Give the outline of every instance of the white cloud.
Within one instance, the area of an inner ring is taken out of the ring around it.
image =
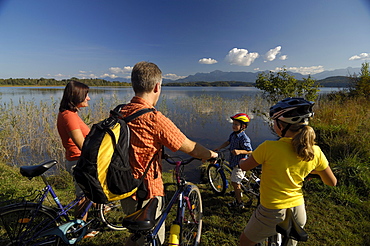
[[[362,53],[359,55],[355,55],[349,58],[349,60],[363,60],[370,59],[370,53]]]
[[[270,49],[265,55],[265,59],[268,61],[272,61],[276,59],[277,54],[279,54],[281,49],[281,46],[278,46],[273,49]]]
[[[118,76],[114,74],[110,74],[106,73],[102,75],[101,74],[100,78],[110,77],[110,78],[114,79],[118,77]]]
[[[214,64],[218,62],[218,61],[212,58],[203,58],[198,61],[200,64]]]
[[[67,77],[67,76],[60,73],[53,76],[55,77],[62,78]],[[50,74],[47,76],[52,76]]]
[[[297,73],[301,73],[302,75],[306,75],[319,73],[324,71],[324,67],[320,65],[319,66],[303,67],[287,67],[286,70],[289,71]],[[274,70],[271,71],[278,72],[276,71],[281,71],[283,68],[278,67]]]
[[[132,71],[133,67],[127,66],[126,66],[122,68],[118,67],[110,67],[109,70],[111,73],[117,74],[122,73],[122,74],[129,73]]]
[[[226,55],[225,60],[231,64],[232,65],[245,66],[249,66],[253,63],[255,59],[259,57],[259,54],[255,52],[253,53],[248,53],[248,50],[244,49],[232,48],[234,49],[230,50],[228,54]]]
[[[77,75],[78,78],[85,79],[94,78],[98,78],[98,76],[96,76],[96,75],[92,73],[88,74],[84,73],[81,73]]]
[[[166,79],[175,80],[184,78],[187,76],[179,76],[175,74],[166,74],[162,76],[164,77],[162,78]]]
[[[283,55],[278,58],[281,60],[287,60],[288,58],[288,56],[287,55]]]

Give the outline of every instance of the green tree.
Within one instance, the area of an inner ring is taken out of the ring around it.
[[[370,97],[370,75],[369,64],[368,62],[364,62],[362,65],[361,72],[358,77],[355,73],[352,77],[351,76],[353,85],[351,91],[353,95],[358,96]]]
[[[311,76],[302,80],[298,80],[294,78],[294,76],[289,74],[285,67],[282,70],[276,73],[272,72],[273,71],[259,73],[256,82],[256,87],[259,89],[264,91],[264,97],[270,102],[276,102],[284,98],[289,97],[303,97],[308,100],[315,100],[317,97],[317,93],[319,90],[320,85],[316,83],[316,80],[311,78]]]

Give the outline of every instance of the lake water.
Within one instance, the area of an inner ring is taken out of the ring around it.
[[[208,148],[213,149],[217,147],[227,140],[231,131],[231,123],[230,116],[240,112],[245,112],[252,118],[249,126],[246,132],[251,140],[253,148],[256,148],[259,144],[268,139],[276,139],[276,135],[273,135],[265,119],[261,116],[255,113],[256,109],[267,112],[268,105],[263,108],[260,103],[255,100],[262,92],[255,87],[169,87],[163,86],[161,97],[156,107],[173,121],[187,136],[190,139],[200,143]],[[59,105],[63,92],[64,87],[0,87],[0,103],[5,104],[11,103],[16,104],[28,101],[54,103]],[[89,103],[91,109],[100,102],[103,101],[112,108],[119,103],[127,103],[132,98],[133,94],[132,88],[122,87],[91,87],[89,94],[91,100]],[[199,177],[194,176],[195,168],[199,165],[192,165],[188,171],[196,181]],[[321,88],[321,93],[326,93],[339,89],[333,88]],[[170,169],[165,165],[164,170]],[[107,109],[107,117],[109,110]]]

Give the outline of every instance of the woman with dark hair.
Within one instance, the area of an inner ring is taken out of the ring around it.
[[[82,120],[78,115],[78,112],[80,108],[88,106],[88,101],[91,99],[88,95],[89,87],[86,85],[80,82],[72,80],[66,85],[60,105],[58,117],[57,121],[57,125],[58,131],[62,140],[63,145],[66,150],[66,159],[69,161],[77,161],[81,153],[81,149],[86,135],[89,133],[90,129]]]
[[[72,172],[73,167],[76,165],[81,153],[82,146],[86,136],[90,130],[88,126],[83,121],[78,114],[79,109],[83,107],[88,107],[88,101],[91,99],[88,95],[89,87],[83,83],[73,80],[66,85],[60,105],[57,121],[57,128],[62,141],[62,143],[66,151],[65,153],[66,161],[66,170],[73,175]],[[75,217],[80,218],[80,214],[88,200],[83,198],[76,206]],[[79,186],[75,183],[76,192],[76,196],[82,195],[82,191]],[[86,220],[87,214],[81,219]]]

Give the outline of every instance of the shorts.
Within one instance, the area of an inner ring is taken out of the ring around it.
[[[231,176],[231,181],[238,184],[241,184],[242,180],[244,177],[246,172],[241,169],[237,166],[235,166],[232,171]]]
[[[134,213],[137,209],[137,207],[138,201],[132,198],[133,197],[128,197],[128,198],[121,200],[121,204],[123,212],[127,215]],[[158,204],[156,214],[156,218],[158,218],[162,213],[163,208],[164,210],[164,197],[161,196],[157,196],[158,200]],[[158,232],[158,237],[162,245],[164,243],[165,235],[165,220]],[[145,243],[145,238],[142,236],[135,242],[139,245],[144,245]],[[150,199],[143,201],[142,207],[143,206],[145,206],[150,200]]]
[[[72,161],[70,161],[66,160],[65,166],[66,164],[66,169],[72,176],[73,177],[73,169],[76,165],[78,160]],[[75,181],[74,178],[72,179],[74,180],[75,192],[76,196],[79,196],[83,194],[83,192],[81,188],[79,186]]]
[[[246,236],[250,240],[257,243],[261,242],[265,239],[276,234],[276,225],[281,222],[285,219],[285,213],[286,209],[268,209],[264,207],[260,204],[257,208],[253,213],[248,223],[243,232]],[[303,227],[306,222],[306,214],[305,205],[303,204],[292,208],[294,216],[297,220],[298,224]],[[288,245],[295,245],[298,243],[293,240],[289,240]]]

